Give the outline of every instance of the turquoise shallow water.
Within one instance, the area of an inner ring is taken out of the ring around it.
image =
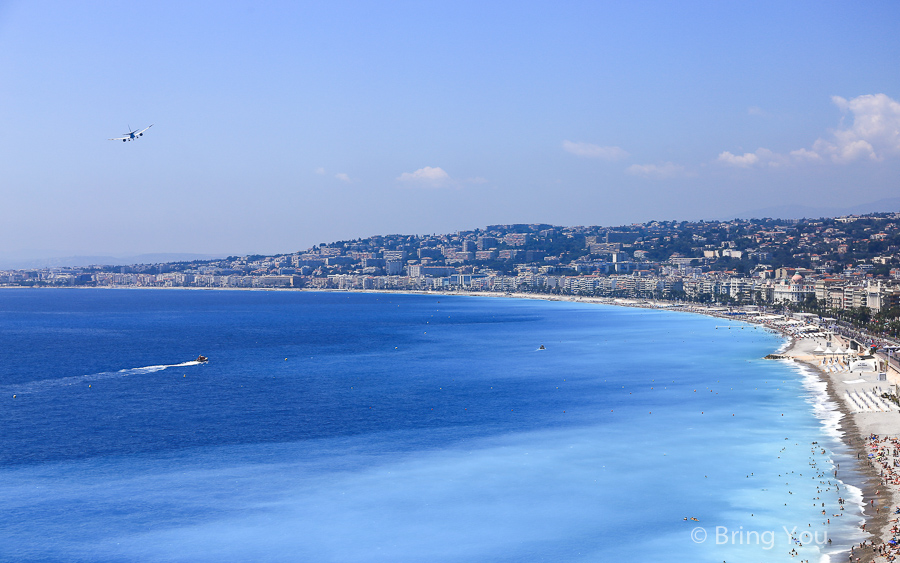
[[[858,492],[832,477],[832,463],[845,455],[836,428],[838,416],[817,379],[791,363],[761,360],[784,342],[761,329],[716,329],[723,321],[690,314],[571,303],[489,298],[334,293],[117,290],[11,290],[0,292],[0,496],[0,559],[11,561],[593,561],[637,556],[654,561],[729,561],[792,560],[791,549],[814,561],[837,545],[823,539],[852,539],[859,520]],[[180,365],[202,353],[211,359],[207,365]],[[837,496],[849,500],[841,512]]]

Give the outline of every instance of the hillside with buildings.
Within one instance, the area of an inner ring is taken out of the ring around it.
[[[387,235],[321,244],[296,253],[271,256],[253,255],[214,260],[76,268],[51,268],[0,272],[0,284],[7,286],[92,286],[357,289],[374,290],[535,292],[582,295],[680,300],[708,303],[778,306],[819,313],[896,334],[900,324],[900,212],[809,220],[738,220],[711,222],[658,221],[613,227],[589,226],[562,227],[544,224],[491,225],[482,229],[439,235]]]

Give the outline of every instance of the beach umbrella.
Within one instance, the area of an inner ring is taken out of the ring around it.
[[[817,346],[813,351],[814,354],[821,353],[825,352],[824,351],[821,346],[822,345],[817,345]]]

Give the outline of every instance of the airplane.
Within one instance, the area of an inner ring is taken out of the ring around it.
[[[123,142],[128,141],[132,141],[143,135],[143,133],[153,126],[153,124],[144,129],[139,131],[137,130],[131,130],[127,133],[125,137],[112,138],[108,140],[122,140]]]

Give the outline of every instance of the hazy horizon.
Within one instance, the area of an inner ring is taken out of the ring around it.
[[[724,4],[715,2],[614,4],[575,2],[560,6],[534,2],[426,4],[306,3],[82,3],[13,1],[0,4],[0,116],[4,205],[0,209],[0,256],[127,256],[154,253],[219,255],[286,253],[324,242],[391,233],[455,232],[496,224],[618,225],[651,220],[700,220],[780,207],[843,209],[896,196],[900,159],[900,79],[894,69],[900,54],[895,22],[900,21],[900,4],[878,1],[861,9],[834,2]],[[151,123],[155,126],[134,143],[107,140]]]
[[[185,261],[222,259],[229,256],[262,254],[258,252],[229,252],[209,254],[199,253],[174,253],[164,252],[142,253],[127,253],[116,255],[95,254],[91,255],[65,255],[46,250],[40,251],[33,250],[16,253],[0,252],[0,269],[24,269],[46,267],[83,267],[91,265],[122,265],[163,263]],[[794,219],[834,217],[844,215],[900,211],[900,198],[888,198],[843,208],[830,208],[799,205],[777,206],[735,214],[727,217],[701,219],[708,221],[727,221],[735,218],[744,219],[755,219],[768,218],[785,220]],[[367,238],[371,236],[394,234],[415,235],[425,235],[430,233],[388,233],[374,233],[353,238]],[[294,253],[309,248],[303,247],[267,253],[267,255]],[[349,239],[320,240],[325,244]],[[440,234],[449,234],[463,230],[457,229]],[[482,229],[489,225],[479,225],[475,229]],[[602,226],[609,227],[623,226],[611,224]]]

